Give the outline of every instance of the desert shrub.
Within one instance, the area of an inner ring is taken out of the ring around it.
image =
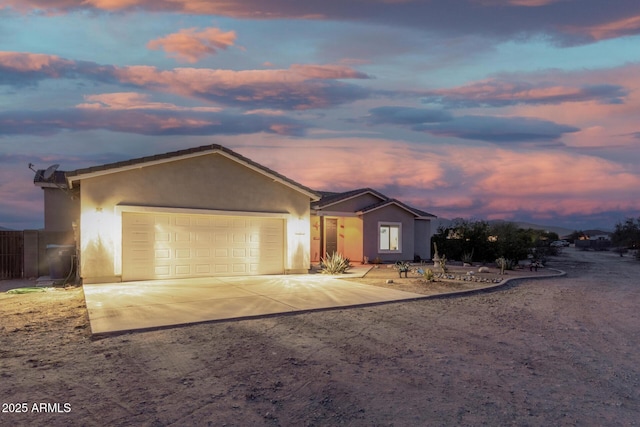
[[[321,263],[322,273],[327,274],[343,274],[351,267],[349,259],[344,257],[343,255],[337,252],[335,252],[330,255],[327,254],[324,258],[321,259]]]
[[[613,245],[626,247],[630,249],[634,249],[640,247],[640,216],[638,219],[628,218],[623,222],[618,222],[611,237]]]
[[[495,262],[498,268],[500,268],[500,274],[504,274],[505,270],[513,270],[517,262],[516,260],[508,259],[504,257],[500,257],[495,260]]]

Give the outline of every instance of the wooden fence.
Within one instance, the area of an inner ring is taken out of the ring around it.
[[[24,248],[24,235],[23,231],[0,231],[0,279],[20,278],[23,276]]]

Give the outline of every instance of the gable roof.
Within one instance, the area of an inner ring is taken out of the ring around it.
[[[66,172],[66,180],[70,188],[73,188],[74,183],[83,179],[106,175],[147,166],[149,166],[211,154],[219,154],[229,159],[241,164],[278,182],[286,186],[303,193],[310,197],[312,201],[318,201],[322,196],[317,192],[282,175],[243,156],[227,148],[217,144],[212,144],[203,146],[133,159],[107,164],[74,170]]]
[[[382,201],[388,200],[388,197],[370,188],[362,188],[341,193],[331,192],[319,192],[322,197],[317,203],[311,207],[315,209],[323,209],[344,201],[366,194],[370,194],[376,196]]]
[[[377,191],[370,188],[362,188],[341,193],[331,192],[318,192],[322,197],[318,202],[312,205],[312,209],[321,210],[347,200],[366,194],[371,194],[379,198],[379,202],[367,206],[355,212],[360,215],[365,214],[390,205],[395,205],[414,215],[419,219],[438,218],[434,215],[410,206],[396,199],[392,199]]]
[[[396,199],[388,199],[381,202],[367,207],[358,212],[360,214],[365,214],[390,205],[395,205],[414,215],[420,219],[432,218],[436,218],[436,216],[432,214],[420,210],[412,207]]]

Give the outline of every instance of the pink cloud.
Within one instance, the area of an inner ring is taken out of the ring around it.
[[[224,16],[245,19],[303,19],[353,21],[426,29],[431,32],[462,35],[478,35],[501,39],[505,37],[546,35],[562,43],[584,42],[640,32],[635,18],[640,12],[637,2],[629,1],[609,2],[603,14],[602,0],[457,0],[457,7],[451,7],[450,2],[406,0],[365,0],[353,1],[335,0],[313,1],[251,0],[220,1],[216,0],[4,0],[4,6],[23,12],[36,11],[48,13],[62,13],[81,10],[92,10],[112,12],[133,11],[145,11]],[[470,13],[460,13],[466,8]]]
[[[560,73],[554,73],[554,84],[542,79],[544,73],[535,74],[531,73],[527,76],[507,75],[474,82],[466,85],[452,88],[433,90],[425,93],[425,102],[442,104],[449,107],[460,108],[467,108],[483,106],[497,107],[520,104],[555,104],[569,102],[578,102],[594,100],[605,103],[618,102],[627,95],[627,91],[617,84],[589,83],[579,84],[571,81]]]
[[[183,29],[176,33],[170,34],[164,37],[150,41],[147,45],[148,48],[156,50],[161,49],[178,60],[193,63],[197,62],[206,56],[215,54],[220,50],[224,50],[233,45],[237,34],[233,31],[224,32],[217,28],[207,28],[201,31],[194,28],[188,29]]]
[[[617,20],[589,26],[577,27],[579,26],[566,26],[567,31],[574,33],[588,36],[595,40],[601,40],[615,38],[630,35],[634,35],[640,33],[640,15],[634,16]]]
[[[0,51],[0,66],[4,68],[19,72],[37,72],[44,73],[51,77],[61,77],[60,69],[67,68],[75,66],[75,62],[70,60],[63,59],[54,55],[32,53],[16,52]]]
[[[235,104],[251,103],[255,107],[271,107],[289,109],[300,109],[319,108],[365,97],[365,90],[343,84],[322,82],[340,79],[362,79],[368,76],[349,67],[336,65],[292,65],[289,69],[265,70],[247,70],[241,71],[186,68],[178,68],[171,70],[162,70],[149,66],[135,66],[119,68],[115,71],[115,75],[121,82],[176,93],[182,95]],[[340,85],[340,91],[330,90],[335,85]]]
[[[462,155],[459,147],[443,146],[425,146],[399,141],[359,138],[336,138],[331,140],[287,139],[266,136],[259,144],[236,137],[227,138],[223,143],[305,185],[322,190],[347,190],[362,187],[373,187],[392,197],[396,197],[414,206],[444,217],[457,216],[483,218],[493,215],[497,218],[506,218],[524,212],[540,217],[595,215],[604,212],[640,209],[640,172],[629,166],[593,156],[557,150],[539,151],[519,151],[471,146],[465,147]]]
[[[149,95],[133,92],[117,92],[119,93],[97,94],[84,96],[85,100],[89,102],[76,105],[76,108],[89,109],[131,110],[161,110],[184,111],[218,112],[223,109],[216,107],[183,107],[170,103],[149,102]]]
[[[179,68],[164,70],[151,66],[127,66],[123,67],[105,66],[90,62],[72,61],[49,55],[11,52],[0,52],[0,84],[11,84],[16,86],[35,83],[49,78],[74,78],[100,82],[132,84],[147,89],[177,94],[237,106],[250,105],[252,109],[300,110],[327,107],[351,102],[369,97],[371,90],[340,81],[346,79],[368,79],[368,75],[345,65],[294,64],[287,69],[245,70],[233,70],[198,68]]]

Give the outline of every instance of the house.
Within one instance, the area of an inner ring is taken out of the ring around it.
[[[56,223],[51,217],[67,214],[64,204],[68,207],[78,206],[75,218],[63,218],[70,230],[75,223],[78,230],[77,243],[80,273],[84,283],[91,283],[215,275],[277,274],[307,272],[309,267],[309,228],[310,202],[319,199],[319,194],[218,144],[201,147],[82,169],[64,172],[65,183],[58,188],[57,198],[45,195],[45,226]],[[37,172],[35,184],[47,190],[54,190]]]
[[[369,188],[364,188],[340,193],[320,192],[321,196],[320,200],[313,202],[311,208],[311,243],[312,261],[317,262],[326,254],[338,252],[353,261],[371,261],[394,262],[400,260],[431,259],[430,242],[432,234],[431,222],[436,216],[407,205],[398,200],[389,198],[379,192]]]
[[[341,251],[353,261],[360,261],[366,256],[391,261],[398,259],[413,259],[414,255],[429,258],[430,219],[435,217],[368,189],[345,193],[323,193],[315,191],[220,145],[209,145],[71,171],[57,171],[47,180],[42,171],[36,172],[34,183],[45,191],[45,227],[75,236],[80,277],[84,283],[93,283],[206,276],[306,273],[322,252]]]

